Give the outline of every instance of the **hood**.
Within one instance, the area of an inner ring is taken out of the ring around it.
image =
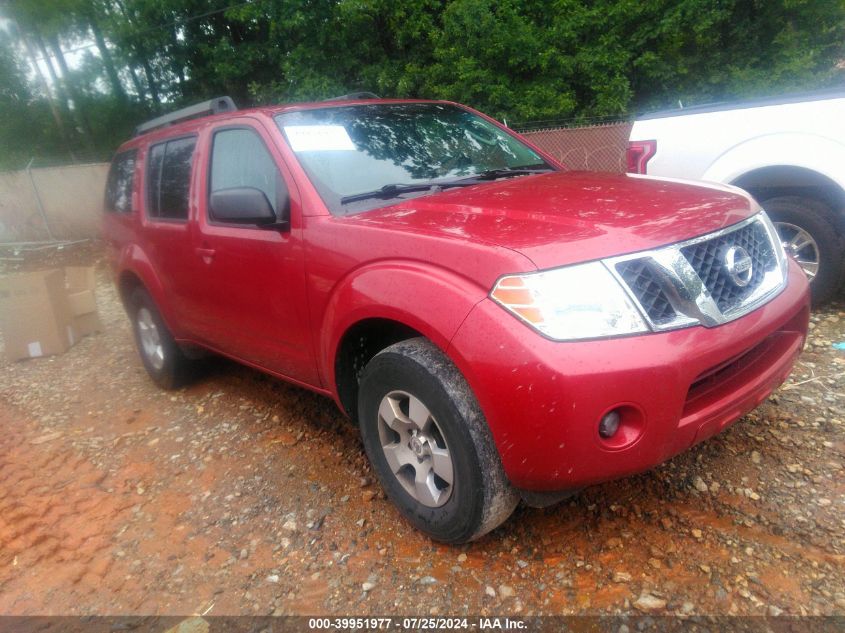
[[[719,185],[697,184],[629,174],[605,174],[589,172],[556,172],[515,178],[463,188],[456,188],[351,216],[347,220],[388,228],[427,233],[501,246],[521,253],[541,269],[645,250],[680,241],[720,229],[747,218],[758,210],[752,200],[739,189]]]

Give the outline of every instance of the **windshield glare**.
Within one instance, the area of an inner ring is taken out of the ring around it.
[[[277,123],[300,162],[333,214],[349,214],[396,202],[384,197],[341,204],[342,197],[377,190],[387,185],[433,183],[471,176],[498,169],[529,168],[551,168],[537,153],[485,119],[463,109],[445,104],[416,103],[412,104],[375,104],[331,107],[285,113],[276,117]],[[425,191],[402,195],[427,195]]]

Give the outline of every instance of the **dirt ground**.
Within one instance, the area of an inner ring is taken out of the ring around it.
[[[356,432],[328,400],[226,361],[210,361],[204,374],[186,390],[161,392],[146,376],[134,348],[128,322],[100,262],[99,306],[105,329],[56,357],[0,365],[0,614],[331,614],[500,615],[657,613],[712,614],[845,614],[845,353],[832,345],[845,340],[845,304],[837,304],[816,312],[809,344],[790,381],[766,402],[726,432],[644,475],[591,488],[569,501],[544,511],[520,507],[503,527],[469,546],[449,547],[433,543],[406,524],[374,483]],[[83,251],[70,259],[97,258],[97,251]]]

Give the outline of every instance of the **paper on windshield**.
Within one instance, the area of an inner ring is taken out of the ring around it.
[[[298,126],[285,126],[284,131],[294,152],[315,151],[356,150],[354,145],[344,126],[338,125],[302,125]]]

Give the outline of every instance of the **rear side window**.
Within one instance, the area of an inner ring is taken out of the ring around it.
[[[132,197],[137,150],[130,150],[116,155],[112,162],[107,179],[105,197],[105,208],[106,212],[127,213],[132,211]]]
[[[277,194],[284,191],[285,186],[275,162],[263,141],[255,131],[242,128],[220,130],[214,134],[211,165],[210,193],[225,189],[251,187],[264,192],[274,211],[278,212],[277,206],[278,200]]]
[[[147,211],[150,217],[165,219],[185,220],[188,218],[190,186],[193,153],[196,143],[196,138],[182,138],[151,146],[148,160]]]

